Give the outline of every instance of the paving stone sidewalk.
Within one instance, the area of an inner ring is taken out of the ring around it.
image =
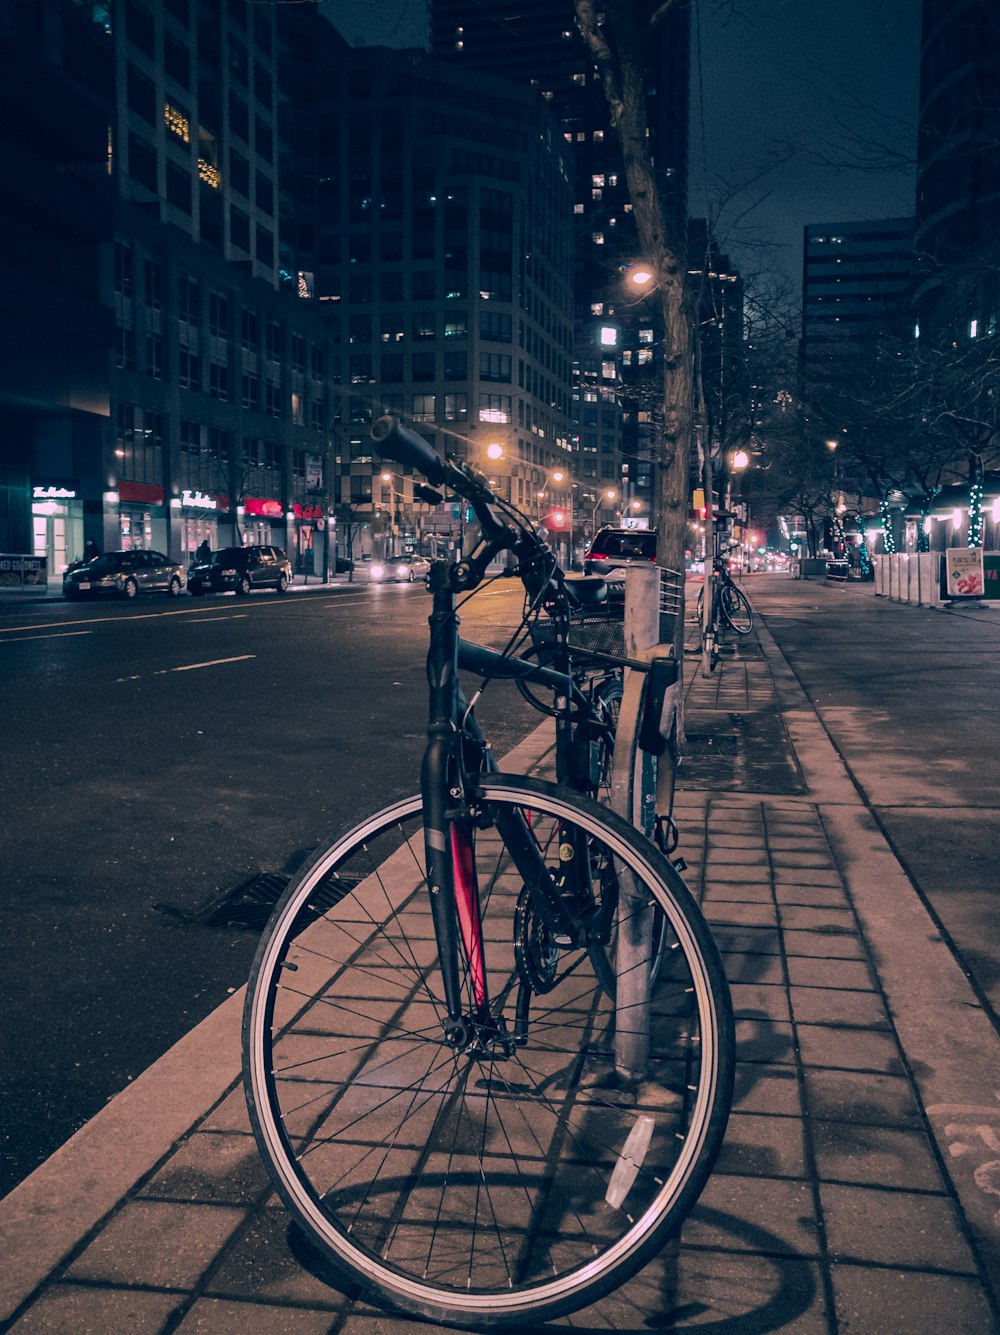
[[[685,711],[692,747],[682,770],[677,812],[689,883],[702,901],[725,957],[736,1009],[739,1064],[735,1105],[720,1163],[679,1240],[616,1294],[552,1325],[584,1331],[839,1332],[976,1335],[999,1329],[990,1239],[967,1183],[954,1177],[945,1137],[928,1109],[934,1078],[921,1076],[898,1002],[891,960],[869,908],[871,863],[888,894],[905,895],[905,877],[893,885],[891,852],[876,848],[846,777],[838,776],[804,700],[797,698],[764,628],[726,657],[709,679],[689,663]],[[412,1319],[387,1316],[331,1286],[270,1188],[251,1137],[238,1078],[240,997],[233,998],[98,1116],[0,1205],[0,1246],[7,1261],[0,1279],[0,1331],[55,1332],[335,1335],[391,1335],[418,1327]],[[544,768],[548,738],[540,731],[511,760]]]

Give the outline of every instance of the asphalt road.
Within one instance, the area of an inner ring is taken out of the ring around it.
[[[0,778],[0,825],[5,853],[0,893],[4,943],[0,995],[4,1023],[0,1040],[0,1193],[6,1192],[246,979],[257,934],[192,922],[200,910],[256,871],[290,872],[316,844],[389,800],[416,789],[426,713],[424,661],[430,600],[422,586],[354,586],[312,593],[110,603],[50,604],[0,609],[0,705],[5,723]],[[499,645],[516,620],[520,586],[504,583],[484,589],[462,611],[463,635]],[[500,756],[540,720],[507,685],[488,690],[478,713]],[[169,904],[185,918],[154,908]]]

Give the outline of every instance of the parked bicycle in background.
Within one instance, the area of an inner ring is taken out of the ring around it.
[[[728,564],[723,556],[716,556],[712,562],[711,603],[706,613],[704,586],[699,592],[696,604],[697,623],[700,631],[703,675],[708,675],[714,670],[723,647],[726,635],[730,631],[742,637],[752,630],[753,620],[752,609],[745,594],[732,579]]]

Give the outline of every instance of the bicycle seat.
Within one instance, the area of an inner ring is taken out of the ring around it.
[[[607,600],[608,594],[607,582],[603,576],[568,573],[565,577],[564,586],[570,601],[581,607],[597,605]]]

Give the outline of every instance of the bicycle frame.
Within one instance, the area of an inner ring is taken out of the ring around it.
[[[440,959],[447,1014],[444,1023],[446,1040],[458,1049],[476,1043],[485,1048],[515,1042],[491,1016],[485,965],[486,946],[481,929],[481,911],[469,848],[476,822],[474,776],[464,772],[464,742],[484,745],[477,727],[470,729],[458,685],[458,619],[455,613],[456,586],[465,587],[461,563],[433,562],[428,580],[433,598],[427,666],[429,689],[428,739],[421,768],[425,852],[435,936]],[[586,913],[579,918],[572,915],[533,835],[524,813],[498,819],[498,828],[521,879],[532,888],[540,915],[558,942],[579,945],[592,925]],[[461,982],[463,954],[470,970],[475,1013],[466,1014]],[[566,861],[578,865],[590,856],[585,848],[575,848]]]

